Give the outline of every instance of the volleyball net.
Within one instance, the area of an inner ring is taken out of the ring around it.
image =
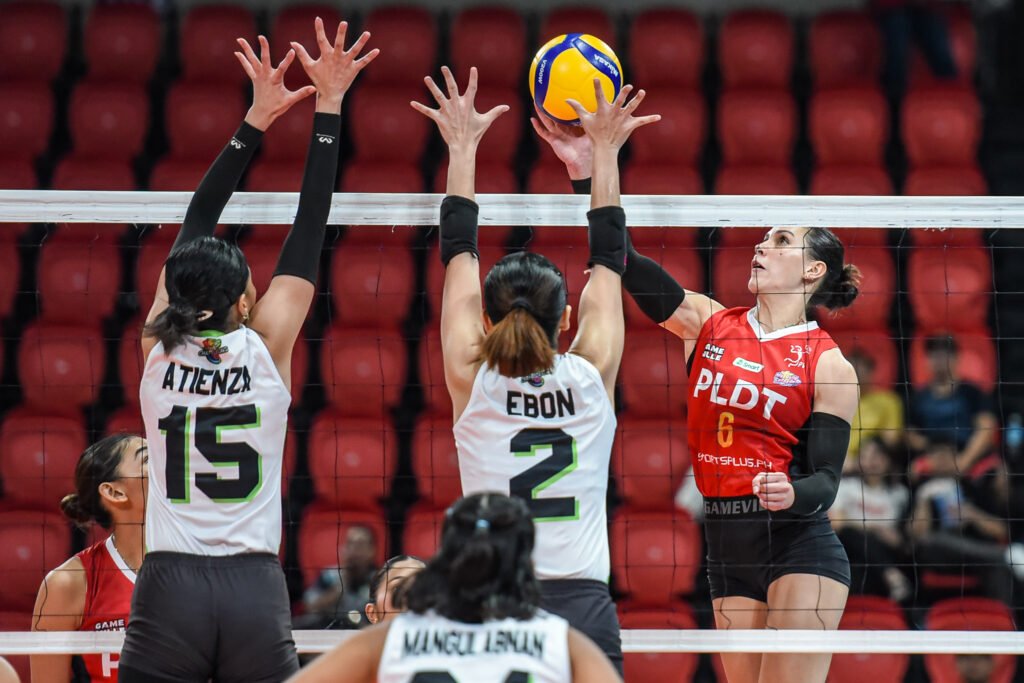
[[[712,626],[700,518],[686,438],[687,369],[681,342],[654,326],[626,296],[626,343],[617,392],[618,433],[611,461],[609,511],[613,590],[620,608],[625,650],[632,653],[773,652],[1022,654],[1015,613],[1024,607],[1024,546],[1018,547],[1024,464],[1024,367],[1021,257],[1024,197],[623,196],[636,248],[659,262],[690,290],[708,293],[728,306],[753,305],[747,285],[753,248],[770,226],[835,228],[863,276],[859,301],[838,315],[815,314],[857,368],[863,397],[834,521],[854,569],[850,603],[839,633],[791,631],[707,631]],[[438,334],[443,271],[435,249],[439,194],[340,194],[335,197],[315,301],[293,357],[293,402],[285,460],[285,529],[281,555],[295,607],[299,650],[320,653],[345,635],[317,629],[358,626],[367,570],[399,552],[427,557],[434,552],[445,509],[461,492]],[[83,447],[108,433],[142,430],[138,411],[139,333],[162,266],[190,198],[190,193],[0,191],[0,304],[5,342],[0,449],[0,629],[0,654],[117,651],[118,634],[29,634],[33,605],[45,574],[104,533],[73,530],[59,514],[59,498],[74,490],[73,467]],[[564,273],[574,309],[587,277],[586,196],[481,194],[481,271],[507,253],[525,248],[548,256]],[[260,292],[266,290],[285,231],[295,215],[296,193],[236,193],[223,214],[219,235],[239,242]],[[338,596],[322,615],[311,608],[323,596]],[[679,668],[679,680],[689,680],[697,663]]]

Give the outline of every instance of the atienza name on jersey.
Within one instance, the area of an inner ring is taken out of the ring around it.
[[[150,493],[146,513],[146,549],[216,556],[250,552],[278,553],[281,534],[281,481],[284,443],[291,397],[262,338],[244,326],[228,334],[212,337],[190,337],[169,353],[158,342],[147,359],[139,393],[148,441]]]
[[[616,425],[615,413],[599,371],[587,360],[574,354],[557,355],[552,370],[522,378],[507,378],[484,364],[476,377],[468,404],[454,428],[463,492],[467,495],[484,492],[499,492],[526,499],[536,523],[536,542],[533,557],[538,579],[589,579],[607,583],[610,571],[606,513],[606,498],[609,463]]]

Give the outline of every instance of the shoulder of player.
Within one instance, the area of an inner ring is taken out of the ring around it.
[[[84,606],[87,589],[87,579],[84,565],[80,558],[76,555],[48,573],[40,585],[35,611],[36,615],[52,615],[66,616],[70,614],[81,614]]]
[[[815,371],[815,383],[830,384],[840,383],[845,384],[857,384],[856,373],[853,366],[845,357],[839,347],[834,347],[823,352],[818,359]]]

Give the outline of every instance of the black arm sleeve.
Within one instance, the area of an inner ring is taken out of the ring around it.
[[[588,267],[598,263],[612,270],[622,276],[626,269],[626,222],[624,210],[618,206],[607,206],[590,210],[587,215],[588,219],[588,238],[590,253],[588,261]]]
[[[313,131],[307,158],[295,221],[282,247],[274,275],[290,275],[306,279],[316,285],[318,267],[338,169],[340,122],[340,114],[315,113]]]
[[[661,324],[670,317],[683,301],[685,297],[685,290],[675,279],[656,262],[636,251],[627,232],[626,237],[626,269],[622,276],[623,285],[643,312],[657,324]],[[591,190],[591,178],[571,181],[575,194],[589,194]]]
[[[850,439],[851,424],[830,413],[813,412],[809,421],[808,454],[809,467],[812,471],[809,476],[792,482],[795,496],[794,504],[788,509],[795,514],[810,515],[829,508],[835,500]]]
[[[473,201],[457,195],[448,195],[442,202],[440,212],[440,246],[439,250],[442,263],[447,267],[452,258],[462,253],[472,253],[479,259],[478,240],[478,228],[479,206]]]
[[[223,210],[232,195],[263,137],[263,132],[251,126],[244,121],[205,174],[189,203],[183,223],[173,246],[175,247],[201,237],[213,235]]]

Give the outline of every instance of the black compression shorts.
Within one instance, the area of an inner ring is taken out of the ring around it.
[[[826,515],[799,516],[768,512],[759,507],[756,496],[727,499],[705,499],[705,534],[708,548],[707,565],[712,598],[740,596],[767,603],[768,587],[781,576],[792,574],[807,574],[831,578],[849,587],[851,581],[849,560]]]
[[[620,628],[615,605],[611,598],[608,585],[598,581],[582,579],[567,579],[563,580],[544,580],[540,582],[542,609],[567,620],[571,626],[590,638],[605,654],[619,673],[623,676],[623,657],[621,647]]]

